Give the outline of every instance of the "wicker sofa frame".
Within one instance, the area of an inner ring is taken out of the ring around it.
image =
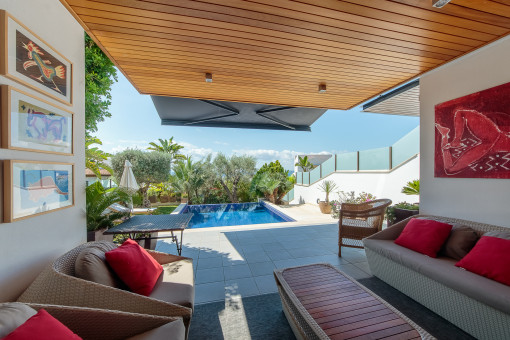
[[[177,322],[182,323],[182,319],[177,317],[157,316],[143,314],[123,312],[110,310],[81,307],[64,306],[28,303],[27,305],[36,310],[44,309],[50,314],[83,339],[86,340],[107,339],[116,340],[124,339],[139,335],[143,333],[172,322]]]
[[[432,279],[414,270],[392,260],[365,246],[366,255],[372,274],[379,278],[462,329],[479,339],[510,339],[510,315],[478,301],[454,289]],[[411,218],[424,218],[452,224],[461,224],[472,228],[480,234],[490,231],[508,231],[508,228],[459,219],[427,215],[415,215],[392,226],[392,228],[403,228]],[[368,239],[377,238],[377,233]]]
[[[58,258],[44,270],[19,298],[18,302],[97,308],[158,316],[177,317],[182,318],[188,332],[193,309],[187,307],[155,299],[120,289],[107,286],[75,277],[74,265],[77,257],[84,248],[97,245],[101,247],[101,242],[89,242],[75,248]],[[189,258],[147,250],[150,255],[161,265]]]
[[[382,230],[382,226],[386,209],[393,202],[388,199],[378,199],[376,200],[370,201],[358,204],[350,203],[342,203],[341,206],[339,218],[339,239],[338,243],[339,247],[338,256],[341,257],[341,251],[342,247],[363,248],[362,239],[378,232]]]

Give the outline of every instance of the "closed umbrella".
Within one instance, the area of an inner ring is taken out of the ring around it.
[[[132,165],[127,159],[125,162],[123,173],[118,187],[126,191],[130,196],[134,193],[140,189],[139,185],[138,185],[132,169]],[[132,199],[131,197],[130,209],[133,209],[133,206]]]

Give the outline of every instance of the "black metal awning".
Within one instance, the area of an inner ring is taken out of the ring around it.
[[[327,110],[323,109],[290,107],[259,104],[206,100],[173,97],[151,96],[157,111],[161,119],[162,125],[214,127],[258,129],[301,131],[311,131],[310,126]]]

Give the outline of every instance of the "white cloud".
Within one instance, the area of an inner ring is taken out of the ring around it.
[[[213,143],[218,145],[222,145],[226,146],[230,144],[229,143],[218,141],[214,141]]]
[[[197,146],[187,142],[178,141],[177,143],[185,147],[181,151],[181,153],[185,155],[190,155],[194,158],[196,159],[200,159],[205,157],[210,154],[214,156],[218,153],[213,150],[214,149],[199,147]]]

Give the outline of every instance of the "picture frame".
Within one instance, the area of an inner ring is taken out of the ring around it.
[[[0,85],[0,104],[2,127],[1,146],[8,149],[32,151],[56,154],[73,155],[73,130],[74,116],[72,112],[58,106],[53,105],[45,100],[8,85]]]
[[[20,160],[4,160],[4,222],[8,223],[68,208],[74,206],[74,163],[48,162]]]
[[[23,24],[4,10],[0,10],[0,75],[4,75],[8,78],[42,93],[64,104],[71,106],[73,98],[72,91],[73,66],[71,62]]]

